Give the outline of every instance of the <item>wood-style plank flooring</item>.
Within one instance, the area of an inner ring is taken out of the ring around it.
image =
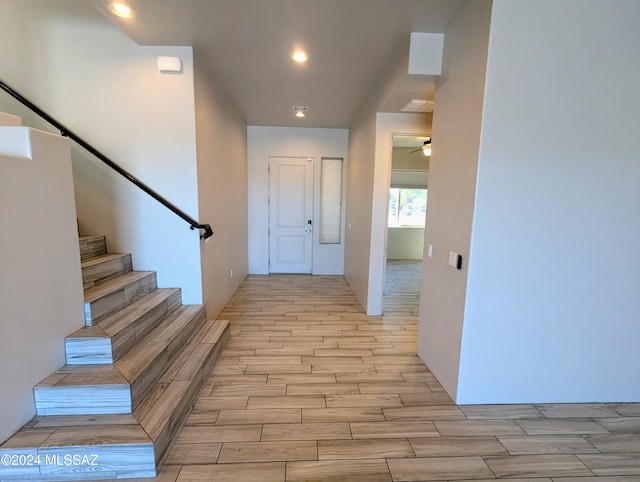
[[[219,317],[231,320],[231,338],[156,481],[166,482],[205,481],[307,481],[316,480],[375,481],[444,481],[501,479],[521,482],[640,481],[640,404],[456,406],[415,353],[419,291],[420,263],[394,262],[388,263],[385,316],[367,317],[343,277],[289,275],[249,276]]]

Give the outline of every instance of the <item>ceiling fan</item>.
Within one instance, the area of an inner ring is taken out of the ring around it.
[[[431,153],[431,137],[428,137],[427,140],[425,140],[423,144],[424,145],[419,148],[409,152],[406,154],[412,154],[414,153],[422,150],[424,155],[428,157],[430,157]]]

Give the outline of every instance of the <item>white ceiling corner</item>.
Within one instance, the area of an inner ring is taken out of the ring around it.
[[[111,20],[140,45],[189,45],[194,47],[194,61],[205,63],[204,71],[213,73],[223,83],[249,125],[291,126],[346,128],[386,70],[391,67],[386,64],[396,55],[407,55],[392,50],[413,32],[442,33],[454,17],[468,4],[470,0],[235,0],[128,0],[135,13],[133,21]],[[433,99],[436,75],[407,75],[406,79],[381,107],[382,112],[397,112],[412,98]],[[303,48],[310,58],[305,65],[297,65],[289,58],[294,48]],[[309,105],[309,114],[302,120],[292,115],[292,105]],[[104,13],[111,0],[91,0]]]

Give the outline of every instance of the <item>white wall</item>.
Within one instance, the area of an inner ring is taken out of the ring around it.
[[[637,141],[640,74],[640,28],[640,3],[621,0],[607,1],[605,9],[599,0],[580,0],[521,2],[494,0],[479,164],[477,197],[470,262],[457,402],[468,403],[640,401],[640,256],[639,191],[640,166]],[[434,171],[432,187],[438,186]]]
[[[335,157],[344,159],[343,188],[346,194],[348,162],[347,158],[349,131],[344,129],[264,127],[265,126],[248,126],[247,131],[248,208],[249,274],[267,274],[269,270],[269,238],[268,234],[269,216],[268,202],[269,194],[269,178],[268,169],[270,157],[311,157],[315,159],[314,174],[314,217],[319,220],[320,161],[322,157]],[[319,244],[318,230],[313,231],[313,274],[333,274],[338,275],[344,273],[344,235],[341,244]],[[345,207],[343,202],[343,223],[345,218]]]
[[[371,243],[371,209],[375,155],[376,121],[375,111],[365,115],[350,127],[349,134],[349,166],[347,179],[345,265],[345,277],[361,305],[367,310],[368,303],[370,247]]]
[[[198,218],[194,90],[192,50],[188,47],[140,47],[94,11],[91,5],[71,1],[45,2],[30,0],[11,2],[3,0],[3,19],[19,19],[24,32],[10,25],[8,30],[0,30],[0,48],[4,79],[74,131],[191,216]],[[77,208],[82,231],[88,234],[106,234],[110,251],[132,252],[135,269],[157,270],[159,285],[182,287],[185,303],[202,302],[201,273],[198,232],[190,231],[187,224],[154,200],[78,150],[74,149],[74,170]],[[181,75],[162,75],[157,70],[155,64],[157,55],[178,55],[183,59],[184,71]]]
[[[389,227],[387,238],[387,259],[404,260],[422,260],[423,256],[424,236],[424,228],[418,227]]]
[[[215,319],[244,279],[248,273],[247,254],[247,225],[248,221],[247,194],[247,132],[246,125],[234,105],[230,104],[223,88],[218,83],[212,82],[213,74],[200,70],[196,51],[195,85],[198,171],[198,184],[200,216],[213,226],[214,235],[201,245],[203,292],[209,319]]]
[[[430,162],[428,202],[425,231],[425,244],[433,245],[433,258],[423,258],[418,338],[418,354],[452,397],[456,396],[460,358],[460,343],[463,327],[468,257],[472,225],[487,51],[491,1],[474,1],[455,19],[445,32],[442,76],[438,80],[435,97],[432,138],[432,153]],[[447,265],[449,250],[462,254],[464,260],[461,272]]]
[[[0,444],[35,415],[32,387],[64,364],[64,337],[84,326],[83,295],[74,202],[69,140],[57,136],[20,127],[0,127],[0,224],[2,228],[0,239],[0,303],[2,314],[0,321]],[[17,141],[31,149],[31,160],[21,156],[30,153],[13,150],[14,156],[6,156],[6,146]]]

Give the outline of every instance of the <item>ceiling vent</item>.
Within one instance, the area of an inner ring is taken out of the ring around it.
[[[433,100],[411,99],[410,102],[400,109],[403,112],[433,112]]]
[[[308,106],[293,106],[293,110],[295,114],[296,117],[305,117],[308,111]]]

